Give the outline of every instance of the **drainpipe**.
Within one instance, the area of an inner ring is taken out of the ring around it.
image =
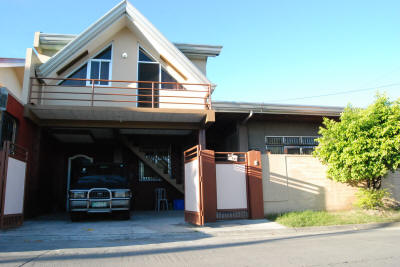
[[[240,123],[243,124],[243,125],[247,123],[247,122],[253,115],[253,110],[250,110],[250,112],[248,116]]]

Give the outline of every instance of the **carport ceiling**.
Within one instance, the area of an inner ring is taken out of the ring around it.
[[[72,128],[56,128],[51,130],[52,135],[59,141],[65,143],[92,143],[98,140],[109,140],[114,138],[114,134],[113,129],[101,128],[78,128],[80,129]]]
[[[191,134],[192,131],[190,130],[170,130],[146,129],[120,129],[120,134],[132,134],[141,135],[186,135]]]
[[[81,132],[71,133],[60,133],[62,132],[57,133],[53,133],[53,136],[59,141],[65,143],[92,143],[94,142],[93,138],[89,132],[85,132],[79,131]]]

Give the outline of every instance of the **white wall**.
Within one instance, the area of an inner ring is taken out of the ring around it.
[[[22,94],[22,84],[24,67],[1,67],[0,70],[0,87],[5,87],[19,100],[21,100]]]
[[[199,212],[200,210],[200,192],[199,169],[199,159],[197,158],[198,159],[185,163],[185,210],[188,211]]]
[[[217,195],[217,210],[230,209],[247,209],[247,192],[246,177],[245,164],[220,164],[216,163],[216,173]]]
[[[4,213],[5,215],[14,214],[21,214],[23,211],[25,182],[26,168],[26,163],[22,161],[9,157],[8,162],[7,173],[7,177],[5,197]]]

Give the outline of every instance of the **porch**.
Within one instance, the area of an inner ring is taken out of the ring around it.
[[[85,121],[85,126],[104,127],[126,127],[134,128],[159,124],[168,128],[175,127],[194,128],[205,125],[209,125],[215,121],[215,113],[212,109],[211,96],[211,84],[178,83],[172,82],[126,81],[92,79],[52,78],[41,77],[43,78],[31,78],[28,103],[25,107],[25,116],[39,124],[44,126],[67,124],[71,126],[84,126],[80,121]]]

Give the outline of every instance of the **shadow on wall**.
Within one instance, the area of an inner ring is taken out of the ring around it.
[[[326,168],[316,159],[311,156],[305,155],[280,155],[262,154],[263,174],[264,213],[265,214],[270,214],[294,211],[300,211],[309,209],[314,210],[339,210],[350,209],[354,200],[354,193],[356,189],[346,185],[338,183],[326,178]]]

